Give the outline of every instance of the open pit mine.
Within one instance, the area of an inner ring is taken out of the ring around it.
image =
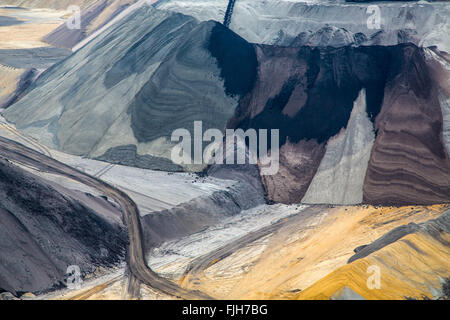
[[[215,300],[450,300],[450,3],[445,1],[245,0],[0,0],[0,300]]]

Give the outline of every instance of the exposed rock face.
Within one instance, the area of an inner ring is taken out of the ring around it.
[[[162,251],[175,258],[164,261],[162,257],[153,265],[169,276],[176,275],[177,269],[188,270],[176,278],[184,287],[200,290],[217,299],[327,299],[403,299],[407,296],[420,298],[422,294],[431,298],[438,295],[442,285],[441,281],[450,275],[449,227],[448,204],[425,207],[417,206],[400,207],[340,206],[333,208],[321,205],[311,206],[244,237],[228,242],[217,250],[203,248],[209,244],[207,230],[181,240],[161,246]],[[365,244],[378,242],[378,238],[383,239],[384,246],[350,263],[346,263],[354,254],[353,250]],[[384,236],[393,230],[402,229],[408,225],[417,225],[421,231],[408,234],[400,238]],[[374,268],[381,272],[380,287],[375,291],[370,276],[375,274]],[[279,215],[291,206],[278,205],[269,206],[268,210],[277,210]],[[195,243],[200,249],[196,253],[192,248]],[[219,239],[220,230],[214,236]],[[153,254],[154,259],[158,259],[158,254]],[[184,267],[189,261],[189,268]]]
[[[67,23],[63,23],[56,29],[44,37],[44,41],[57,47],[62,47],[72,49],[83,40],[93,35],[98,30],[105,26],[120,14],[125,13],[134,4],[139,0],[99,0],[94,2],[90,5],[83,9],[81,13],[80,28],[69,28]]]
[[[20,300],[17,298],[12,294],[8,292],[4,292],[0,293],[0,300]]]
[[[447,149],[449,133],[448,106],[449,88],[445,54],[407,44],[393,46],[287,47],[251,44],[219,23],[211,21],[201,23],[189,16],[142,7],[41,76],[26,96],[5,111],[5,117],[16,124],[17,128],[50,146],[66,152],[123,164],[172,171],[205,169],[206,165],[171,164],[171,151],[175,144],[170,138],[175,129],[184,128],[193,136],[193,121],[202,121],[202,129],[280,129],[280,168],[275,175],[260,177],[268,200],[289,203],[299,202],[353,204],[362,202],[382,204],[424,204],[450,201],[450,162]],[[226,176],[240,177],[258,190],[260,185],[253,166],[244,167],[228,166],[209,168],[211,173]],[[331,27],[330,32],[343,35]]]
[[[62,286],[68,266],[78,265],[82,274],[93,272],[97,266],[111,266],[124,260],[124,255],[128,240],[127,231],[123,225],[112,221],[90,207],[104,207],[107,212],[121,213],[105,200],[100,198],[86,197],[91,199],[82,202],[70,196],[70,192],[62,187],[51,186],[48,182],[10,164],[4,160],[0,160],[0,289],[8,291],[16,295],[22,292],[43,292]]]
[[[362,89],[356,101],[348,123],[347,128],[328,140],[326,151],[318,170],[311,183],[306,194],[302,200],[305,203],[328,203],[357,204],[362,202],[363,198],[363,187],[364,179],[375,137],[372,124],[369,119],[366,112],[366,99],[365,90]]]
[[[450,161],[443,139],[443,117],[439,99],[439,85],[430,69],[428,68],[423,50],[411,46],[407,46],[402,49],[395,48],[391,69],[394,73],[386,84],[383,105],[382,109],[375,122],[375,128],[377,136],[372,152],[364,184],[364,202],[381,204],[430,203],[450,200]]]

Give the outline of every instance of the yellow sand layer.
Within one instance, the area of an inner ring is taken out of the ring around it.
[[[450,276],[450,248],[428,235],[419,234],[411,234],[363,259],[359,259],[334,271],[294,297],[298,299],[329,299],[336,293],[346,287],[350,288],[365,299],[403,299],[409,297],[422,299],[424,295],[429,298],[433,298],[433,288],[441,288],[441,280]],[[380,271],[380,288],[373,288],[373,284],[369,279],[373,274],[369,266],[378,266]],[[446,233],[441,233],[441,237],[446,241],[450,241],[450,235]]]
[[[128,282],[128,278],[124,277],[123,278],[106,281],[94,286],[88,286],[85,288],[71,291],[67,290],[50,298],[53,300],[128,300],[132,299],[127,292]],[[139,299],[144,300],[171,300],[175,298],[154,290],[142,284],[140,286],[140,294]]]
[[[2,65],[0,65],[0,102],[6,99],[13,94],[16,89],[21,76],[25,70]]]
[[[178,280],[182,286],[201,290],[216,298],[247,299],[330,299],[347,288],[366,299],[396,299],[432,297],[436,289],[441,287],[441,279],[450,276],[450,248],[442,243],[450,242],[450,234],[440,233],[441,242],[427,234],[418,233],[408,235],[362,259],[347,265],[347,260],[354,254],[353,249],[358,246],[370,243],[394,228],[411,222],[420,223],[430,219],[435,219],[448,209],[448,205],[437,205],[426,207],[417,207],[413,206],[397,208],[364,206],[344,207],[328,209],[309,220],[306,225],[289,224],[276,232],[252,243],[222,260],[212,260],[208,267],[199,274],[190,274]],[[127,299],[127,280],[123,277],[119,279],[110,279],[85,286],[80,290],[70,291],[52,298],[57,299]],[[368,268],[375,266],[380,270],[380,289],[372,289],[366,284],[372,273],[368,273]],[[172,298],[141,285],[141,299],[168,299]]]
[[[348,260],[353,254],[356,247],[370,243],[396,227],[413,222],[418,223],[437,218],[448,209],[448,205],[425,206],[388,207],[354,206],[325,209],[324,213],[311,220],[309,226],[291,224],[279,230],[260,243],[254,243],[237,251],[230,256],[218,262],[213,261],[206,269],[197,274],[190,274],[180,281],[184,287],[203,291],[216,298],[245,299],[290,299],[299,297],[299,293],[334,271],[346,265]],[[429,247],[423,252],[430,253],[434,250],[445,250],[441,247]],[[436,263],[440,255],[436,255],[429,263]],[[417,254],[410,259],[420,259]],[[390,268],[394,265],[386,264],[386,268]],[[343,281],[338,288],[345,286]],[[436,264],[440,269],[443,264]],[[430,242],[422,242],[422,246]],[[362,275],[366,276],[366,268]],[[254,252],[259,252],[255,257]]]
[[[41,40],[43,37],[55,29],[59,25],[59,21],[54,23],[34,23],[17,25],[7,26],[0,27],[0,49],[18,49],[29,48],[48,47],[49,45]]]

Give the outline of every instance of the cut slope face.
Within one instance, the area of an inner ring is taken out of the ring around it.
[[[345,291],[350,291],[365,299],[383,299],[396,300],[410,298],[421,299],[425,297],[429,299],[442,297],[444,295],[441,288],[444,280],[449,276],[450,264],[448,245],[450,238],[450,210],[438,218],[418,224],[411,223],[394,229],[385,235],[358,251],[349,261],[348,265],[342,266],[296,296],[299,299],[345,299]],[[380,281],[376,288],[371,288],[366,284],[370,283],[367,278],[368,270],[373,270],[374,266],[378,268],[380,276]]]
[[[0,108],[7,106],[14,102],[17,97],[21,92],[23,87],[25,87],[31,77],[32,79],[33,71],[22,69],[14,68],[9,66],[5,66],[0,63]]]
[[[214,22],[199,23],[191,17],[155,10],[148,7],[139,9],[109,31],[104,33],[68,59],[47,71],[37,82],[34,90],[8,111],[8,117],[27,133],[33,135],[46,144],[70,153],[98,157],[106,154],[112,158],[116,155],[115,147],[138,146],[135,150],[129,148],[130,152],[143,156],[170,159],[170,135],[177,127],[192,130],[193,120],[203,120],[204,129],[211,127],[224,129],[226,122],[232,115],[237,102],[235,98],[226,95],[216,60],[206,49]],[[22,108],[28,109],[27,116],[23,117]],[[174,165],[170,165],[169,170],[173,169]]]
[[[375,122],[375,129],[377,133],[377,138],[373,147],[364,185],[364,201],[369,203],[398,204],[411,203],[420,199],[425,203],[429,203],[448,200],[450,193],[450,175],[449,156],[443,137],[446,124],[443,119],[443,114],[446,106],[439,101],[441,88],[447,87],[447,83],[439,81],[439,77],[429,65],[424,52],[410,47],[406,47],[402,52],[404,59],[398,61],[399,54],[393,55],[392,66],[401,71],[388,81],[385,88],[383,106]]]
[[[407,44],[394,46],[326,47],[283,47],[251,44],[217,22],[199,22],[192,17],[143,6],[41,76],[27,95],[4,112],[6,119],[16,124],[17,128],[51,147],[70,153],[122,164],[170,171],[203,170],[206,165],[176,164],[171,162],[173,143],[170,136],[177,129],[187,129],[192,137],[194,132],[194,121],[202,121],[202,129],[280,129],[280,166],[277,174],[261,176],[268,200],[286,203],[297,203],[301,201],[316,203],[430,204],[450,201],[450,162],[447,149],[448,123],[446,99],[449,95],[445,54]],[[236,168],[224,166],[218,174],[226,177],[228,169],[253,185],[259,185],[253,174],[238,173]]]
[[[302,200],[305,203],[332,203],[355,204],[362,203],[363,197],[363,186],[365,174],[367,168],[371,150],[375,139],[373,125],[368,118],[366,110],[366,99],[365,90],[363,89],[356,100],[348,123],[347,128],[328,140],[325,154],[307,192]]]
[[[120,211],[105,200],[91,196],[83,197],[57,184],[52,184],[17,167],[2,159],[0,163],[0,270],[0,288],[15,294],[23,292],[44,292],[62,286],[68,266],[77,265],[83,274],[91,273],[98,267],[111,266],[123,261],[127,242],[127,232],[122,223],[107,218],[102,211],[117,215],[120,222]],[[100,212],[93,208],[103,208]],[[83,202],[77,199],[85,198]]]
[[[442,137],[446,123],[442,115],[445,105],[438,101],[447,86],[442,74],[448,74],[444,65],[434,66],[436,60],[428,58],[430,52],[412,45],[401,45],[389,47],[373,46],[369,47],[317,48],[304,47],[292,48],[257,46],[258,66],[258,76],[254,89],[242,99],[234,117],[228,124],[233,128],[280,129],[280,169],[277,174],[262,177],[269,199],[287,203],[298,202],[307,195],[304,201],[318,203],[355,203],[360,202],[384,204],[429,203],[448,202],[450,198],[450,160]],[[332,153],[349,153],[348,158],[325,174],[323,170],[339,159]],[[346,130],[347,142],[340,142],[337,136],[341,130]],[[349,120],[352,113],[364,116],[360,121]],[[377,132],[373,149],[373,140],[372,127]],[[365,90],[365,100],[356,98]],[[344,194],[352,194],[351,198],[345,198]],[[416,120],[422,125],[412,125]],[[361,130],[366,133],[358,136]]]
[[[63,10],[67,9],[71,5],[76,5],[81,7],[85,7],[95,2],[103,1],[101,0],[1,0],[0,3],[1,6],[12,6],[28,8],[48,8],[52,9]]]
[[[275,229],[268,233],[260,232],[259,237],[246,236],[226,244],[214,251],[195,258],[179,281],[183,287],[200,290],[217,299],[307,299],[354,298],[358,295],[366,299],[403,299],[407,296],[421,298],[423,293],[428,297],[437,296],[441,286],[439,277],[444,278],[450,276],[448,241],[448,205],[436,205],[428,207],[396,207],[342,206],[335,208],[316,206],[299,212],[284,219],[282,223],[273,224]],[[348,264],[348,261],[360,247],[371,243],[398,228],[402,228],[410,224],[416,224],[420,230],[430,230],[430,232],[417,232],[401,238],[361,259]],[[381,290],[367,288],[367,279],[374,273],[366,273],[370,265],[378,265],[381,270]],[[342,293],[338,291],[346,287],[350,287]],[[173,270],[169,264],[166,272]],[[444,219],[447,226],[443,228]],[[434,221],[440,221],[437,225]],[[418,237],[413,239],[407,237]]]

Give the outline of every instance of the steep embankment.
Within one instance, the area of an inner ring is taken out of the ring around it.
[[[385,85],[383,106],[375,122],[375,128],[377,136],[371,155],[364,185],[364,202],[390,204],[412,203],[419,198],[423,201],[434,202],[449,200],[450,190],[449,182],[450,174],[448,142],[444,140],[444,129],[448,126],[447,119],[442,118],[446,107],[440,100],[443,91],[448,92],[448,81],[439,81],[440,75],[430,67],[430,53],[408,47],[401,52],[393,55],[392,63],[394,75]],[[404,59],[400,58],[403,54]]]
[[[222,255],[209,254],[195,259],[179,282],[187,288],[201,290],[216,298],[241,299],[350,299],[362,297],[366,299],[403,299],[407,296],[417,298],[439,296],[442,286],[441,281],[450,276],[448,243],[449,239],[448,221],[448,205],[427,207],[383,207],[359,206],[332,208],[320,208],[314,215],[306,210],[284,220],[280,227],[249,242],[244,237],[226,245],[216,251]],[[376,266],[380,268],[381,288],[372,290],[368,287],[367,282],[373,271],[367,272],[369,266]],[[399,231],[413,225],[417,231],[399,238]],[[347,264],[355,254],[354,250],[367,256]]]
[[[63,286],[68,266],[78,265],[83,276],[93,272],[98,267],[111,266],[123,261],[128,239],[126,230],[121,222],[121,212],[104,199],[81,193],[74,192],[59,185],[42,179],[11,164],[5,158],[0,161],[0,289],[19,295],[24,292],[40,293]]]
[[[141,217],[141,221],[144,235],[144,240],[145,248],[155,248],[165,241],[181,238],[201,231],[222,221],[228,217],[236,215],[247,209],[255,207],[264,203],[264,197],[246,184],[246,183],[238,182],[223,190],[217,191],[210,195],[195,198],[172,208],[159,211]]]
[[[30,93],[4,113],[7,118],[16,123],[17,127],[48,145],[66,152],[117,161],[124,164],[140,163],[143,167],[152,167],[152,163],[160,164],[159,169],[175,170],[178,166],[169,162],[173,142],[169,140],[174,129],[185,128],[193,132],[193,120],[203,120],[203,130],[210,128],[224,129],[237,104],[237,99],[228,95],[225,91],[220,69],[207,47],[212,30],[216,24],[212,22],[199,23],[191,17],[160,11],[145,7],[138,10],[106,32],[102,34],[69,58],[50,69],[38,79]],[[233,34],[231,40],[244,43],[244,52],[241,44],[225,59],[237,61],[245,69],[247,52],[252,47]],[[249,88],[246,82],[243,90],[238,74],[233,74],[239,84],[226,92],[233,94]],[[34,109],[36,102],[40,107]]]
[[[10,105],[16,101],[26,87],[30,84],[34,74],[36,70],[28,70],[20,68],[16,68],[9,66],[5,66],[0,64],[0,108]]]
[[[170,135],[180,127],[194,135],[193,121],[202,121],[203,132],[209,128],[276,129],[280,130],[280,168],[276,174],[261,177],[268,200],[286,203],[323,203],[354,204],[363,202],[377,204],[424,204],[448,202],[450,198],[450,160],[447,148],[449,135],[446,54],[408,44],[392,46],[328,47],[283,47],[251,44],[219,23],[211,21],[201,23],[191,17],[143,6],[110,28],[67,59],[56,65],[41,76],[27,95],[4,113],[6,118],[16,124],[17,128],[51,147],[70,153],[127,165],[172,171],[205,169],[205,165],[177,164],[171,162],[173,143]],[[258,189],[260,184],[256,166],[210,168],[209,172],[224,177],[229,176],[245,180]]]

